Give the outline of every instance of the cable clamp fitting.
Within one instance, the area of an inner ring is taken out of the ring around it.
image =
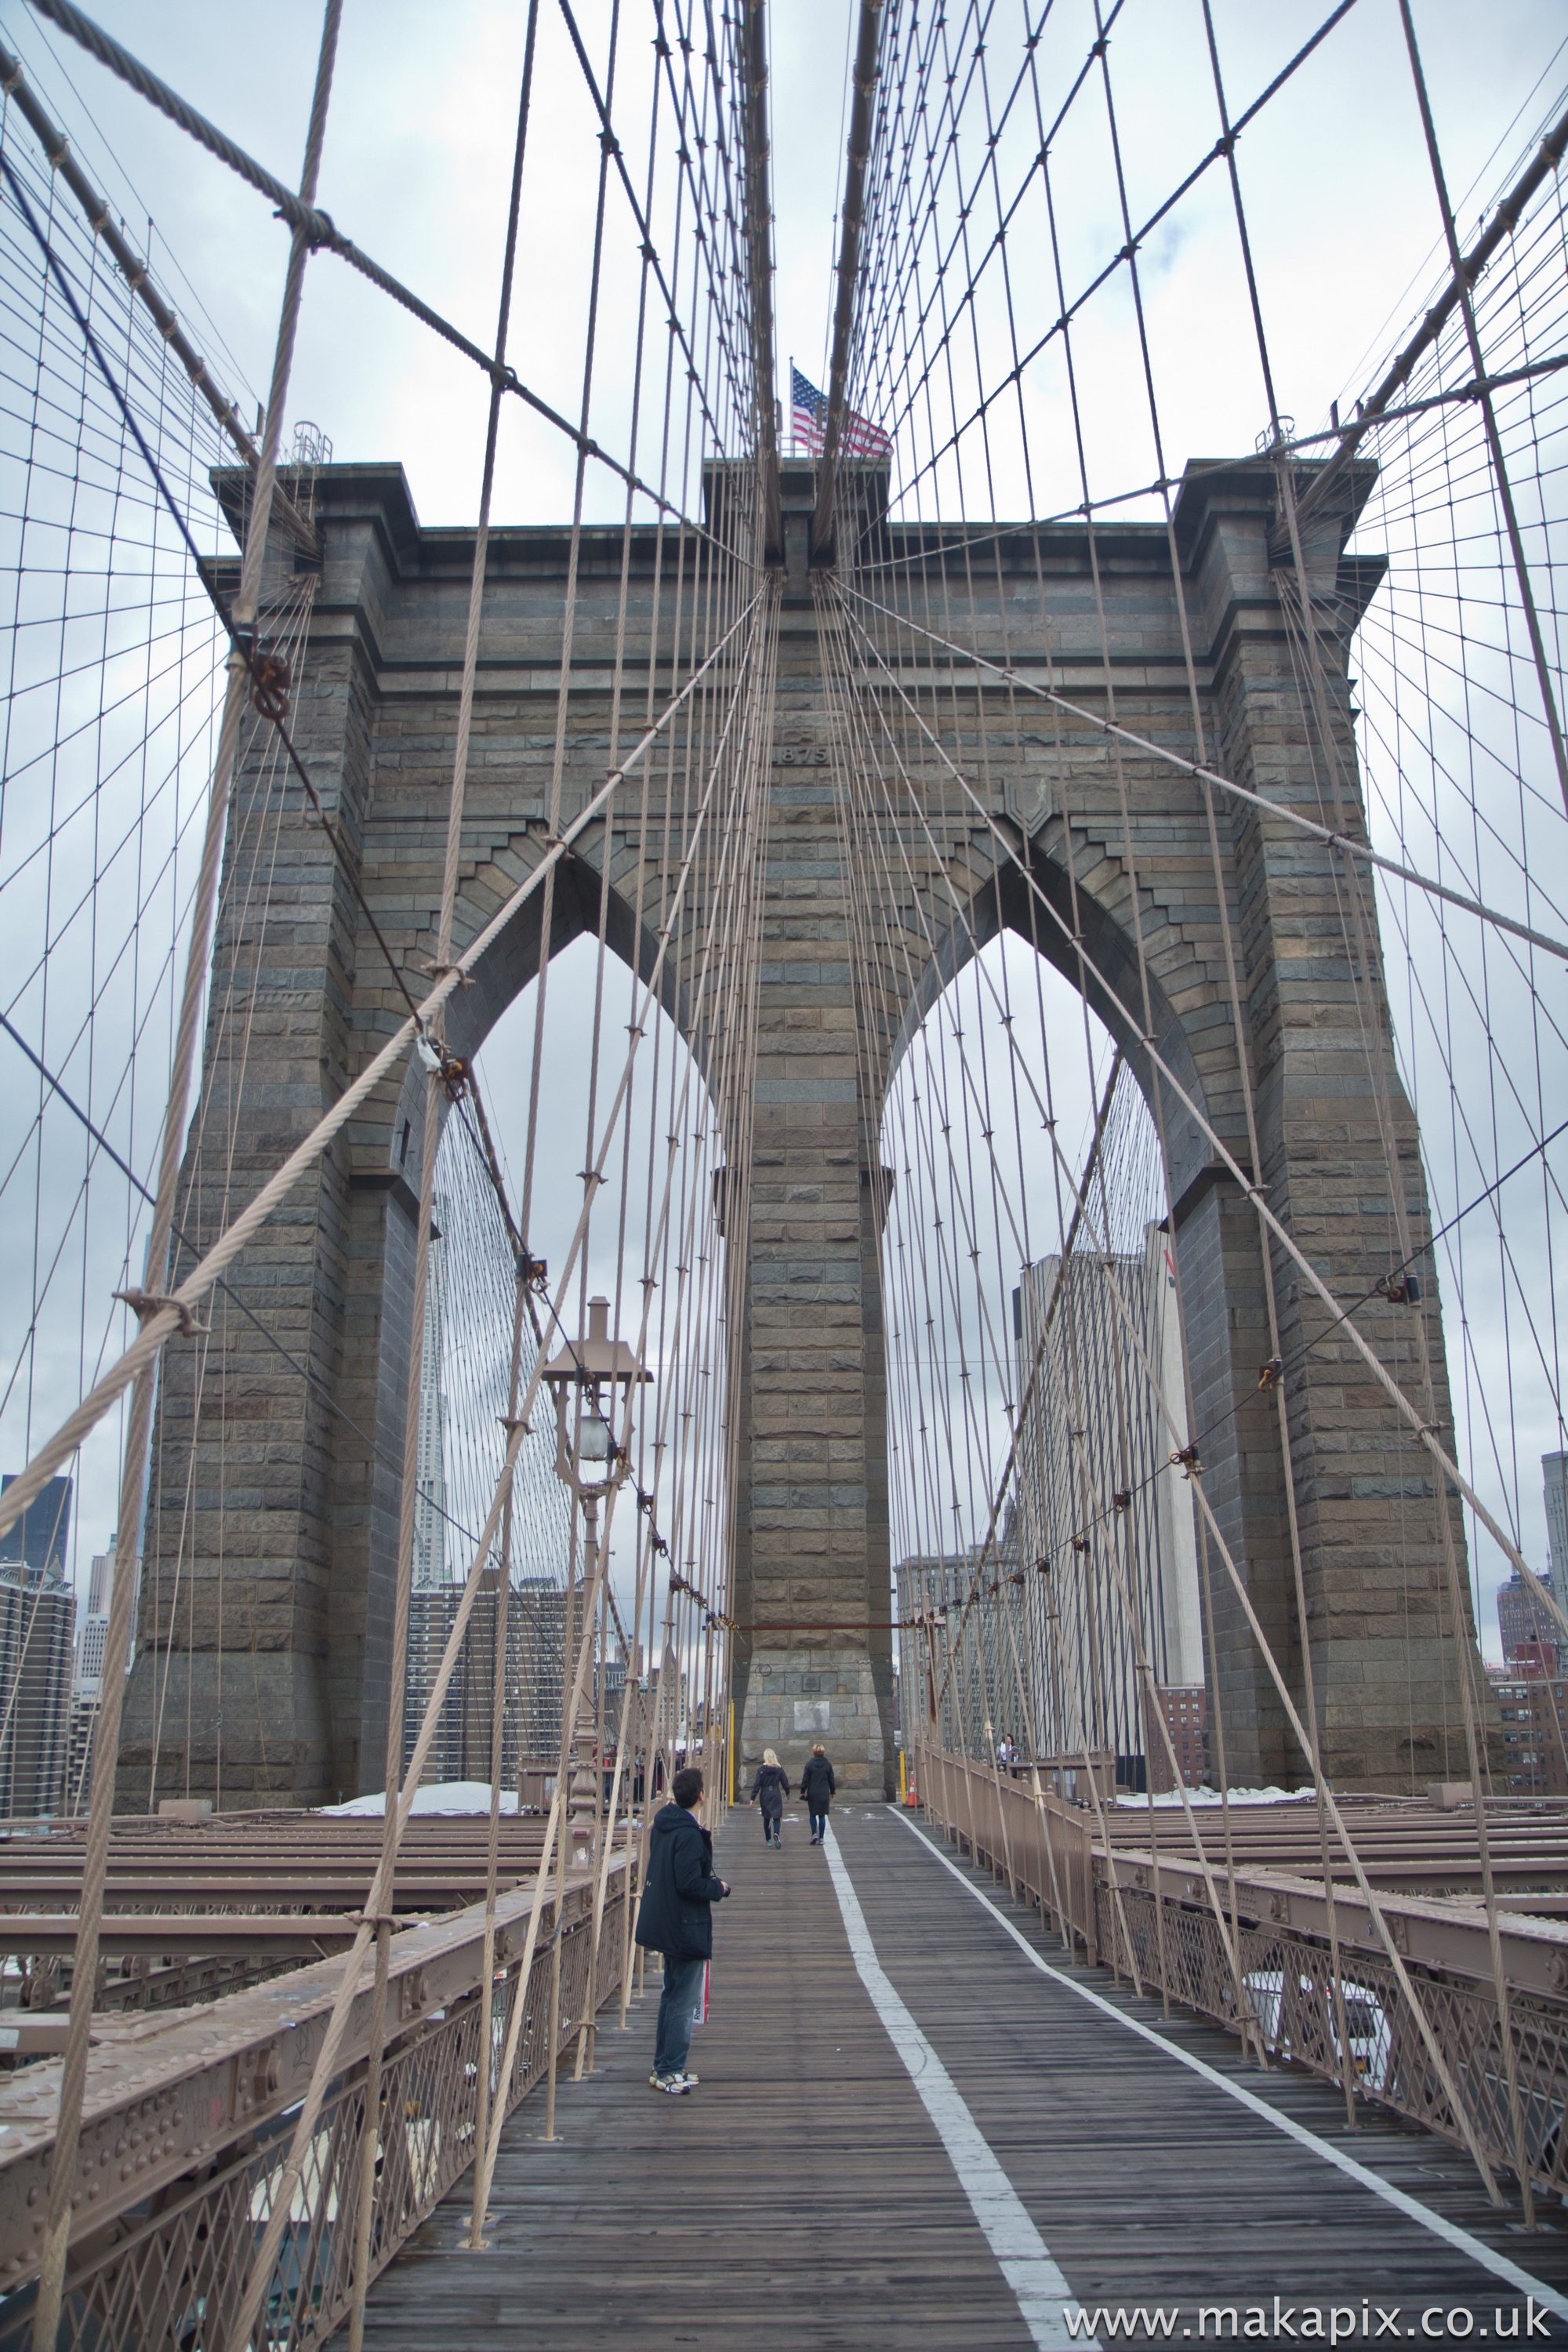
[[[1203,1467],[1196,1444],[1191,1444],[1170,1454],[1170,1464],[1182,1469],[1184,1478],[1190,1479],[1202,1474]]]
[[[174,1295],[151,1293],[134,1288],[114,1292],[113,1297],[130,1307],[142,1323],[167,1309],[173,1309],[180,1318],[180,1336],[187,1338],[208,1335],[211,1326],[197,1323],[189,1305]]]
[[[251,702],[258,712],[275,723],[282,724],[289,717],[289,693],[291,682],[291,672],[289,661],[279,654],[251,651],[247,663],[251,681]]]
[[[533,1256],[525,1245],[520,1249],[517,1258],[518,1277],[526,1290],[538,1297],[547,1297],[548,1282],[548,1265],[544,1259]]]
[[[460,1100],[467,1089],[469,1066],[463,1058],[450,1053],[440,1041],[432,1037],[427,1031],[422,1030],[416,1034],[415,1048],[422,1066],[432,1076],[439,1078],[448,1101],[455,1103]]]
[[[1284,1368],[1283,1360],[1276,1355],[1264,1363],[1259,1369],[1257,1386],[1259,1392],[1271,1391],[1279,1386]]]

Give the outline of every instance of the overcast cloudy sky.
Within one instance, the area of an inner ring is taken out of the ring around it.
[[[1420,293],[1437,235],[1394,0],[1360,0],[1243,152],[1244,178],[1282,404],[1303,422],[1361,384]],[[411,0],[347,0],[321,194],[341,228],[482,342],[492,326],[525,11],[521,0],[452,0],[436,12]],[[157,266],[176,259],[214,325],[202,339],[224,373],[254,390],[265,381],[285,252],[285,235],[260,199],[16,0],[6,0],[0,21],[136,228],[152,214]],[[291,407],[322,424],[340,459],[400,458],[426,522],[467,522],[475,505],[483,405],[478,373],[340,265],[326,257],[312,265]],[[99,20],[286,181],[297,179],[320,22],[312,0],[276,0],[264,11],[207,0],[96,0]],[[854,0],[788,0],[772,10],[779,351],[822,373],[841,156],[844,71]],[[1457,207],[1477,210],[1531,112],[1551,100],[1565,26],[1559,0],[1417,0],[1416,15]],[[592,122],[563,61],[556,12],[546,7],[514,347],[519,373],[546,391],[570,391],[577,352],[561,322],[573,299],[574,228],[591,197]],[[1171,184],[1213,143],[1212,112],[1201,104],[1202,18],[1195,0],[1132,0],[1116,28],[1118,88],[1131,174],[1145,186]],[[1229,236],[1206,196],[1160,257],[1189,316],[1193,362],[1173,456],[1250,446],[1261,396],[1244,323],[1215,293]],[[1296,0],[1219,0],[1215,12],[1234,110],[1239,110],[1328,11]],[[519,520],[559,514],[570,478],[563,446],[512,411],[498,510]],[[646,47],[647,26],[626,10],[626,49]],[[591,37],[608,12],[591,0],[581,15]]]

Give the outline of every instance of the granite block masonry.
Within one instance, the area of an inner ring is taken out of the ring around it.
[[[1129,749],[1121,760],[1130,832],[1102,733],[1050,719],[1021,730],[1007,684],[954,661],[943,726],[1039,892],[1032,895],[935,755],[909,771],[921,804],[897,939],[854,988],[853,860],[830,719],[832,572],[808,567],[798,530],[769,608],[777,656],[756,1018],[749,1248],[737,1407],[734,1688],[742,1774],[771,1744],[794,1773],[821,1738],[848,1789],[879,1797],[897,1778],[881,1237],[892,1182],[879,1143],[884,1089],[921,1014],[965,959],[1005,924],[1080,984],[1073,925],[1096,962],[1089,999],[1124,1050],[1164,1131],[1205,1485],[1223,1536],[1298,1699],[1310,1643],[1327,1766],[1342,1786],[1403,1790],[1464,1775],[1462,1717],[1443,1550],[1464,1534],[1422,1451],[1276,1250],[1307,1622],[1297,1609],[1276,1409],[1257,1389],[1268,1347],[1259,1228],[1252,1203],[1153,1068],[1146,1036],[1239,1161],[1249,1157],[1237,1046],[1251,1057],[1266,1197],[1340,1297],[1362,1297],[1399,1258],[1384,1137],[1392,1132],[1416,1244],[1429,1232],[1413,1116],[1391,1070],[1370,1071],[1357,1002],[1385,1018],[1380,964],[1359,970],[1342,926],[1331,856],[1257,807],[1215,804],[1245,1035],[1236,1034],[1204,797],[1176,768]],[[233,1804],[317,1801],[382,1785],[416,1200],[424,1150],[423,1085],[400,1075],[376,1096],[229,1276],[246,1303],[312,1378],[306,1382],[240,1314],[222,1313],[203,1349],[172,1348],[163,1374],[136,1665],[127,1703],[122,1802],[142,1805],[153,1780]],[[256,767],[239,778],[226,856],[203,1080],[179,1218],[201,1235],[254,1191],[394,1025],[403,1008],[349,886],[358,883],[395,954],[415,971],[434,950],[472,534],[421,528],[397,467],[343,466],[316,477],[322,562],[299,672],[293,729],[335,823],[337,848]],[[851,468],[881,559],[877,595],[1098,713],[1111,682],[1122,724],[1190,756],[1196,734],[1181,624],[1184,606],[1209,760],[1258,793],[1320,814],[1320,790],[1274,572],[1275,470],[1252,461],[1194,467],[1177,502],[1178,590],[1163,527],[1115,524],[1097,530],[1110,679],[1081,526],[1003,527],[978,564],[961,530],[887,522],[876,468]],[[569,547],[564,528],[492,531],[456,929],[465,943],[542,854]],[[582,536],[563,807],[568,818],[605,775],[623,533],[589,529]],[[622,826],[586,834],[553,893],[550,950],[596,927],[606,857],[611,946],[646,971],[670,874]],[[1213,1558],[1205,1589],[1233,1780],[1295,1783],[1303,1769],[1235,1595]],[[1340,772],[1356,794],[1345,654],[1379,567],[1341,553],[1371,470],[1361,467],[1310,543]],[[470,1053],[538,968],[538,898],[453,1002],[449,1042]],[[630,533],[624,709],[640,711],[668,531]],[[1436,1284],[1415,1307],[1374,1298],[1360,1327],[1401,1372],[1424,1332],[1449,1428]],[[810,506],[810,468],[784,466],[785,510]],[[739,509],[710,479],[710,517]]]

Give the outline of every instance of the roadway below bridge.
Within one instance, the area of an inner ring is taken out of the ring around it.
[[[484,2254],[462,2252],[468,2205],[463,2183],[372,2289],[366,2352],[441,2352],[480,2343],[533,2352],[695,2346],[701,2352],[998,2352],[1079,2341],[1568,2341],[1568,2214],[1554,2204],[1534,2235],[1492,2207],[1466,2156],[1394,2117],[1364,2106],[1353,2134],[1334,2087],[1293,2069],[1259,2072],[1224,2032],[1069,1961],[1038,1918],[890,1807],[836,1811],[829,1850],[811,1849],[804,1819],[786,1819],[782,1853],[765,1851],[754,1816],[736,1811],[720,1831],[718,1865],[734,1890],[718,1915],[710,2019],[692,2039],[699,2090],[678,2100],[649,2090],[657,1969],[623,2036],[605,2012],[594,2076],[561,2089],[556,2141],[545,2142],[538,2095],[517,2111],[501,2145]]]

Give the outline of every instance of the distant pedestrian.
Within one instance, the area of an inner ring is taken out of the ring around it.
[[[824,1841],[831,1799],[836,1792],[836,1777],[823,1744],[816,1743],[801,1777],[798,1792],[807,1808],[811,1824],[811,1844],[819,1846]]]
[[[782,1848],[782,1815],[784,1800],[791,1794],[788,1779],[773,1748],[766,1748],[758,1769],[749,1801],[759,1805],[763,1822],[765,1844]]]
[[[636,1933],[637,1944],[664,1955],[664,1973],[650,2087],[671,2095],[684,2095],[698,2086],[699,2078],[686,2070],[691,2033],[712,1948],[712,1906],[730,1893],[729,1885],[712,1873],[712,1835],[693,1818],[705,1787],[701,1771],[690,1766],[676,1772],[671,1782],[672,1801],[657,1813],[651,1828],[647,1881],[640,1904]]]

